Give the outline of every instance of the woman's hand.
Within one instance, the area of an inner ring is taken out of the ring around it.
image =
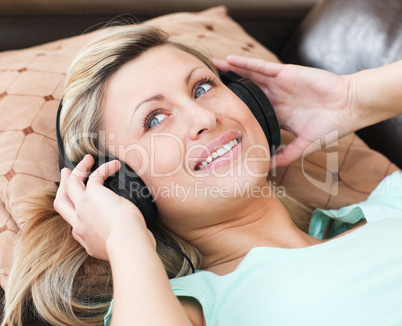
[[[103,164],[89,177],[86,185],[84,183],[94,162],[92,156],[88,155],[71,171],[63,168],[61,181],[54,204],[56,210],[73,228],[73,236],[87,251],[90,255],[100,259],[109,260],[112,270],[114,295],[114,301],[112,325],[191,325],[189,321],[172,290],[165,270],[161,261],[155,250],[156,244],[151,232],[147,228],[143,217],[135,205],[103,186],[103,182],[111,175],[119,170],[121,164],[117,161],[113,161]],[[158,306],[158,313],[154,313],[153,306]]]
[[[263,60],[234,56],[229,56],[226,61],[214,60],[215,66],[224,71],[232,70],[238,74],[255,82],[260,86],[271,102],[275,110],[281,127],[291,132],[295,136],[294,140],[276,155],[276,160],[272,161],[275,166],[286,166],[299,157],[321,148],[317,140],[323,141],[324,137],[326,146],[338,139],[355,130],[354,121],[357,116],[353,101],[353,78],[349,76],[340,76],[323,70],[292,65],[286,65],[268,62]]]
[[[103,164],[89,177],[86,186],[85,181],[94,163],[94,159],[90,155],[86,155],[83,159],[72,172],[66,168],[62,170],[61,180],[54,204],[55,210],[71,225],[73,229],[72,233],[74,238],[85,248],[89,255],[99,259],[109,260],[108,243],[114,237],[136,237],[143,238],[155,248],[155,241],[152,235],[148,230],[142,215],[137,207],[127,200],[119,196],[109,189],[103,186],[104,181],[111,175],[117,172],[120,168],[120,162],[116,160]]]

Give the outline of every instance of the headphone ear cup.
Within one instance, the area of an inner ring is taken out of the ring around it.
[[[120,196],[124,197],[138,207],[144,217],[147,227],[149,228],[153,226],[156,220],[157,212],[157,208],[149,189],[138,175],[127,165],[124,162],[120,161],[121,167],[117,173],[109,177],[103,184]]]
[[[238,79],[240,80],[228,82],[227,87],[237,95],[249,108],[261,126],[268,141],[270,147],[271,157],[280,145],[280,127],[276,115],[272,106],[268,99],[258,85],[247,79]]]

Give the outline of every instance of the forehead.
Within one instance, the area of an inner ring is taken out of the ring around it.
[[[111,83],[116,79],[127,77],[133,78],[137,76],[140,78],[150,74],[155,74],[161,77],[172,72],[178,72],[184,69],[188,69],[189,66],[200,65],[206,66],[200,59],[191,54],[171,45],[164,45],[155,47],[148,50],[138,57],[124,64],[114,75],[110,80]]]
[[[192,54],[171,45],[164,45],[151,48],[138,57],[126,63],[116,72],[110,77],[106,85],[104,97],[104,105],[110,101],[114,102],[125,93],[131,93],[134,89],[137,95],[141,94],[147,97],[146,93],[153,92],[160,87],[164,88],[173,83],[176,84],[179,80],[184,80],[189,71],[198,65],[209,69],[206,64]]]

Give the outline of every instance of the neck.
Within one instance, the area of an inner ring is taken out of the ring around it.
[[[261,198],[250,200],[240,211],[237,204],[236,209],[230,212],[230,217],[223,222],[210,226],[199,231],[197,236],[189,241],[196,246],[203,256],[203,269],[211,271],[217,274],[222,275],[233,271],[252,248],[261,246],[285,248],[298,248],[310,246],[319,243],[320,241],[311,237],[296,227],[285,208],[277,197],[259,197]]]

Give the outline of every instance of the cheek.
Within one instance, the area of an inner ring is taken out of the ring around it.
[[[183,168],[184,154],[184,145],[181,139],[172,133],[156,133],[151,135],[146,141],[139,143],[132,143],[123,138],[118,136],[106,142],[109,152],[128,164],[140,177],[149,178],[159,177],[157,178],[170,177],[178,172]]]
[[[269,170],[270,162],[270,155],[269,150],[265,146],[257,144],[253,144],[245,151],[244,158],[244,166],[246,173],[253,177],[266,177]]]
[[[244,142],[243,161],[244,167],[247,173],[253,176],[264,176],[269,169],[270,161],[270,153],[267,139],[261,126],[248,106],[242,101],[237,99],[242,103],[238,113],[238,117],[237,118],[239,122],[243,127],[244,133]]]
[[[149,173],[151,177],[167,177],[172,176],[177,173],[182,169],[184,161],[184,154],[185,148],[181,139],[175,135],[170,133],[156,133],[151,135],[148,152],[150,156],[149,169]]]

